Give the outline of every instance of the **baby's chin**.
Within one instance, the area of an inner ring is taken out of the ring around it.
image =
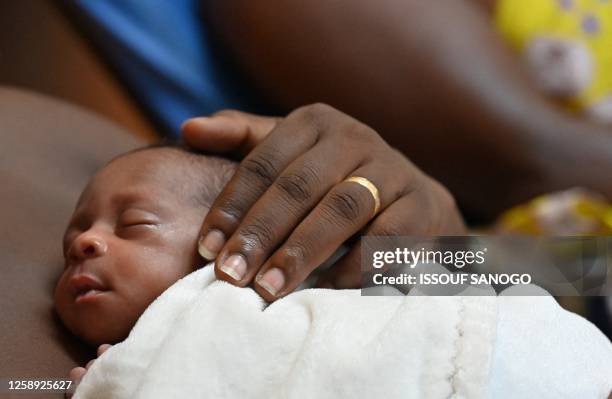
[[[73,334],[85,342],[93,346],[98,346],[102,344],[114,344],[123,341],[127,336],[129,334],[130,328],[124,329],[93,326],[88,324],[78,324],[77,324],[69,328]]]
[[[138,317],[134,315],[132,310],[119,306],[109,306],[109,304],[94,306],[81,306],[70,303],[64,299],[56,300],[56,310],[63,323],[71,332],[82,340],[91,345],[110,344],[121,342],[126,338]]]

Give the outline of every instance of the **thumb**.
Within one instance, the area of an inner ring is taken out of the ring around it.
[[[225,110],[208,117],[198,117],[187,120],[181,127],[183,138],[187,144],[197,149],[217,153],[234,153],[244,156],[260,143],[277,124],[281,118],[267,117],[230,110]]]

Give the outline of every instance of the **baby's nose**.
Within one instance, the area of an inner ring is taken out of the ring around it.
[[[107,245],[103,238],[86,232],[77,237],[71,246],[69,255],[72,261],[81,261],[86,259],[99,257],[104,255],[108,249]]]

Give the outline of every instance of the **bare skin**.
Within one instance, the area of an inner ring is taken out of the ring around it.
[[[96,175],[82,194],[66,231],[64,239],[65,268],[55,288],[55,303],[57,311],[65,325],[80,338],[93,345],[118,342],[124,339],[147,306],[169,286],[195,269],[198,262],[196,244],[199,222],[206,211],[189,205],[173,191],[174,181],[182,172],[181,166],[171,162],[164,162],[160,150],[147,150],[119,158],[105,167]]]
[[[141,151],[115,160],[98,172],[81,196],[64,236],[65,269],[56,286],[55,301],[57,312],[69,329],[90,344],[99,345],[96,356],[101,356],[111,345],[124,339],[147,306],[170,285],[195,269],[200,262],[196,251],[197,235],[204,212],[176,194],[174,181],[182,179],[184,171],[178,163],[164,159],[161,150]],[[74,367],[68,377],[77,385],[95,361],[91,360],[85,367]],[[99,292],[89,292],[89,299],[82,296],[88,285],[100,283]]]
[[[194,147],[211,151],[239,152],[245,156],[234,176],[213,204],[203,223],[199,254],[210,260],[215,259],[216,276],[241,287],[251,284],[264,299],[273,301],[291,292],[353,235],[408,235],[427,236],[464,234],[465,227],[452,197],[445,188],[417,168],[405,157],[386,143],[374,130],[354,119],[326,105],[316,104],[295,110],[285,118],[267,118],[236,112],[223,112],[211,118],[194,118],[183,125],[184,139]],[[359,241],[319,280],[318,287],[357,288],[361,283],[361,249]],[[375,203],[372,193],[357,183],[344,180],[353,176],[365,178],[378,188],[381,208],[375,212]]]
[[[66,232],[64,241],[66,268],[57,285],[55,297],[58,312],[66,326],[91,344],[114,343],[125,338],[140,315],[152,301],[175,281],[192,271],[199,262],[195,250],[199,233],[221,228],[230,238],[217,260],[226,260],[233,252],[240,251],[249,261],[246,277],[238,281],[217,266],[217,276],[241,286],[249,284],[257,274],[264,274],[275,268],[286,278],[281,289],[273,293],[259,281],[253,286],[265,299],[272,301],[289,293],[344,242],[363,228],[368,234],[459,234],[465,231],[463,222],[451,196],[442,186],[423,173],[398,152],[390,147],[371,129],[337,110],[320,104],[295,111],[286,118],[267,118],[234,112],[223,113],[215,118],[198,118],[185,124],[186,138],[197,148],[200,139],[216,146],[217,150],[230,149],[249,154],[209,210],[186,204],[181,192],[204,190],[198,179],[184,178],[186,171],[176,162],[163,158],[161,149],[150,149],[120,157],[98,172],[82,195]],[[360,254],[358,244],[326,275],[328,287],[357,287],[360,282]],[[370,192],[358,184],[341,181],[352,173],[371,179],[380,190],[381,208],[377,215],[373,214],[374,201]],[[313,123],[298,136],[291,137],[284,134],[305,117],[327,122],[327,128],[318,131]],[[265,158],[280,175],[267,178],[255,160]],[[79,278],[86,274],[101,284],[91,293],[87,284],[79,288]],[[227,217],[227,203],[242,204],[238,218]],[[77,383],[91,365],[74,368],[69,375]],[[261,237],[251,232],[266,228],[275,238],[264,243]],[[329,156],[340,149],[349,149],[342,158]],[[207,210],[210,214],[201,231],[201,222]],[[309,176],[313,179],[294,181],[298,176]],[[109,348],[104,345],[99,348],[98,355]],[[300,245],[302,258],[294,251]],[[277,178],[286,185],[272,183]],[[355,133],[362,139],[353,140]]]
[[[208,22],[250,77],[272,100],[289,109],[315,101],[323,101],[348,113],[377,130],[384,139],[449,188],[473,221],[489,221],[505,209],[543,193],[578,186],[589,188],[612,198],[609,176],[612,171],[612,135],[608,128],[595,125],[565,113],[538,92],[518,61],[494,30],[490,16],[495,1],[442,0],[438,1],[396,0],[282,1],[211,1]]]

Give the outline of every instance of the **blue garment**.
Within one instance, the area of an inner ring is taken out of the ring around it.
[[[215,48],[209,33],[203,27],[199,0],[74,0],[76,8],[94,29],[85,29],[92,34],[91,39],[118,73],[121,79],[145,108],[164,134],[178,136],[180,125],[187,118],[199,115],[206,115],[225,108],[240,109],[253,112],[265,113],[267,107],[261,103],[245,81],[224,59],[222,52]]]

